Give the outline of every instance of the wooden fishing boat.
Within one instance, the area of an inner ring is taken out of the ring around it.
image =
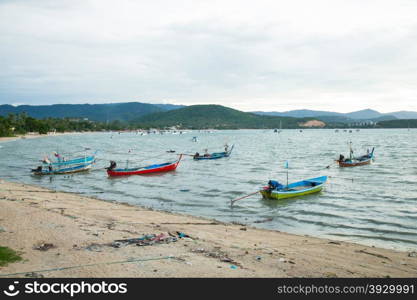
[[[174,162],[170,162],[159,164],[155,164],[142,167],[130,168],[116,168],[116,163],[112,160],[110,167],[107,168],[107,172],[108,176],[113,177],[119,176],[142,175],[153,173],[157,173],[173,171],[176,169],[180,162],[182,157],[181,153],[178,160]]]
[[[232,147],[226,151],[222,152],[217,152],[209,154],[199,155],[197,152],[193,157],[193,159],[196,160],[208,160],[217,159],[225,157],[229,157],[233,151],[234,145],[232,145]]]
[[[371,162],[374,156],[374,147],[371,152],[366,154],[359,157],[353,157],[352,155],[353,151],[350,152],[351,154],[349,158],[344,158],[344,156],[340,155],[338,160],[335,161],[339,163],[339,167],[353,167],[358,166],[369,165]]]
[[[87,171],[91,168],[94,161],[86,163],[81,163],[70,165],[60,166],[60,167],[49,165],[49,166],[45,168],[41,166],[40,166],[36,169],[32,169],[32,173],[35,175],[47,175],[64,174],[68,174],[82,172]]]
[[[343,161],[339,160],[337,160],[339,167],[353,167],[358,166],[369,165],[371,162],[372,158],[368,158],[368,159],[361,160],[353,159],[348,159]]]
[[[95,155],[91,155],[93,156],[89,156],[79,157],[74,159],[68,160],[62,160],[55,162],[51,162],[45,158],[43,161],[43,165],[31,170],[34,175],[46,175],[65,174],[69,174],[87,171],[92,168],[92,166],[95,162]]]
[[[324,185],[327,180],[327,176],[317,177],[292,183],[287,185],[283,185],[276,181],[271,180],[268,182],[268,186],[263,187],[263,188],[260,192],[264,198],[273,199],[282,199],[301,196],[320,192],[323,188]]]

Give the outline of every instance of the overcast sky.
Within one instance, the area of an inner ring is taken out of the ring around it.
[[[302,108],[346,112],[367,108],[372,108],[382,112],[405,110],[417,110],[417,1],[353,0],[307,0],[193,1],[63,0],[0,0],[0,104],[102,103],[135,101],[152,103],[197,104],[215,103],[247,111],[257,110],[280,111]]]

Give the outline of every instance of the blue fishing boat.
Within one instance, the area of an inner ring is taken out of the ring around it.
[[[282,199],[300,196],[320,192],[323,188],[324,185],[327,180],[327,176],[323,176],[300,181],[285,185],[282,184],[277,181],[271,180],[268,182],[268,186],[265,186],[260,192],[264,198],[275,199]]]
[[[36,169],[32,169],[33,174],[36,175],[47,175],[64,174],[68,174],[80,172],[87,171],[92,168],[93,162],[89,162],[91,163],[82,163],[71,165],[62,166],[58,167],[54,167],[50,165],[46,168],[44,168],[40,166]]]
[[[225,151],[223,152],[217,152],[209,154],[207,153],[203,155],[201,155],[197,152],[193,157],[194,160],[208,160],[217,159],[225,157],[229,157],[233,150],[234,146],[233,144],[229,150],[227,145],[225,148]]]
[[[34,175],[45,175],[66,174],[75,173],[79,172],[88,171],[92,166],[95,162],[95,157],[96,151],[94,154],[89,156],[79,157],[72,159],[66,160],[56,153],[57,161],[51,162],[47,157],[42,160],[43,165],[39,166],[35,169],[31,170]]]

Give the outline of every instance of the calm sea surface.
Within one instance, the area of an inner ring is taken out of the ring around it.
[[[278,134],[270,130],[216,131],[210,134],[196,131],[180,135],[169,134],[140,136],[133,133],[98,133],[26,139],[0,143],[0,179],[38,185],[61,191],[78,192],[107,200],[121,201],[157,209],[213,218],[223,221],[231,221],[293,233],[325,237],[397,249],[417,249],[417,130],[398,129],[392,130],[375,130],[347,132],[330,130],[285,130]],[[104,169],[111,159],[117,161],[119,167],[124,167],[128,159],[130,167],[175,160],[177,155],[165,152],[170,149],[190,154],[208,148],[210,152],[222,151],[225,142],[236,145],[230,158],[208,161],[193,161],[191,157],[185,157],[175,172],[148,176],[135,176],[112,179],[108,178]],[[271,178],[286,183],[286,171],[283,166],[289,160],[289,182],[324,175],[329,175],[329,181],[324,190],[319,194],[279,201],[265,200],[258,195],[239,201],[231,209],[230,200],[256,191]],[[84,147],[98,150],[98,159],[94,169],[90,173],[38,177],[30,175],[30,169],[39,165],[38,160],[55,150],[69,157]],[[375,162],[368,166],[339,169],[333,161],[341,153],[348,155],[348,141],[352,141],[357,154],[365,152],[367,148],[375,147]],[[198,136],[198,142],[191,141],[193,136]]]

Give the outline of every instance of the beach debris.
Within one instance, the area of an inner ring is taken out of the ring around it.
[[[262,257],[261,256],[257,256],[254,258],[258,261],[261,261]]]
[[[329,241],[328,244],[342,245],[341,244],[340,242],[333,241]]]
[[[246,224],[240,222],[234,221],[232,221],[231,224],[242,226],[246,226]]]
[[[109,245],[113,247],[118,248],[132,244],[136,244],[138,246],[148,246],[156,244],[166,244],[178,241],[178,239],[191,240],[193,239],[190,236],[182,232],[178,232],[174,233],[168,232],[170,233],[161,233],[157,235],[155,234],[146,234],[141,237],[137,238],[126,239],[120,240],[116,240]]]
[[[245,227],[240,228],[241,231],[247,231],[247,228]]]
[[[137,246],[147,246],[156,244],[161,243],[167,244],[172,242],[176,242],[178,240],[176,237],[172,237],[163,233],[162,233],[158,235],[150,235],[153,237],[143,239],[136,243]]]
[[[226,262],[230,263],[234,262],[234,260],[226,256],[225,257],[221,257],[220,260],[222,262]]]
[[[191,252],[198,253],[204,253],[207,251],[203,248],[198,248],[196,249],[192,249]]]
[[[45,251],[49,250],[50,249],[56,248],[56,246],[54,244],[50,243],[41,242],[39,243],[34,245],[33,248],[34,250]]]
[[[362,250],[357,250],[354,252],[358,253],[362,253],[374,256],[380,258],[384,259],[391,260],[391,259],[385,256],[375,253],[369,252],[364,249],[360,249]]]
[[[5,228],[1,226],[0,227],[0,234],[2,232],[6,232],[7,231],[6,228]]]
[[[30,273],[26,273],[25,276],[25,277],[32,278],[44,278],[44,275],[43,275],[39,273],[34,272],[28,272]]]
[[[72,248],[75,249],[79,250],[79,248],[77,244],[73,244]]]
[[[219,261],[227,263],[232,263],[236,265],[241,266],[238,262],[234,261],[233,259],[228,256],[228,254],[220,250],[219,247],[215,247],[214,249],[210,251],[203,248],[200,248],[192,249],[191,252],[196,253],[200,253],[205,254],[206,257],[209,257],[219,259]]]
[[[155,237],[155,235],[153,234],[151,235],[145,235],[139,238],[135,238],[119,240],[116,240],[110,245],[116,248],[120,248],[120,247],[138,243],[144,240],[149,240]]]
[[[107,229],[112,230],[115,228],[115,223],[113,222],[106,224]]]
[[[238,269],[239,268],[235,265],[231,265],[230,268],[234,270]]]
[[[278,261],[281,262],[286,262],[286,259],[284,258],[279,258]]]
[[[408,253],[408,257],[417,257],[417,252],[413,251],[413,252]]]
[[[177,237],[177,235],[180,239],[184,238],[187,238],[192,239],[191,236],[190,236],[187,234],[183,232],[179,231],[177,231],[176,234],[171,233],[173,232],[168,232],[170,236],[174,236]]]
[[[111,246],[115,248],[120,248],[124,246],[128,245],[128,243],[118,242],[116,241],[112,243]]]
[[[101,247],[103,247],[99,244],[94,243],[84,248],[87,250],[95,252],[102,252],[102,251]]]
[[[273,218],[269,218],[262,220],[257,220],[253,222],[255,223],[263,223],[273,221]]]
[[[207,252],[206,256],[208,257],[219,258],[221,261],[228,262],[229,260],[226,255],[226,254],[220,251],[210,251],[212,252]]]

